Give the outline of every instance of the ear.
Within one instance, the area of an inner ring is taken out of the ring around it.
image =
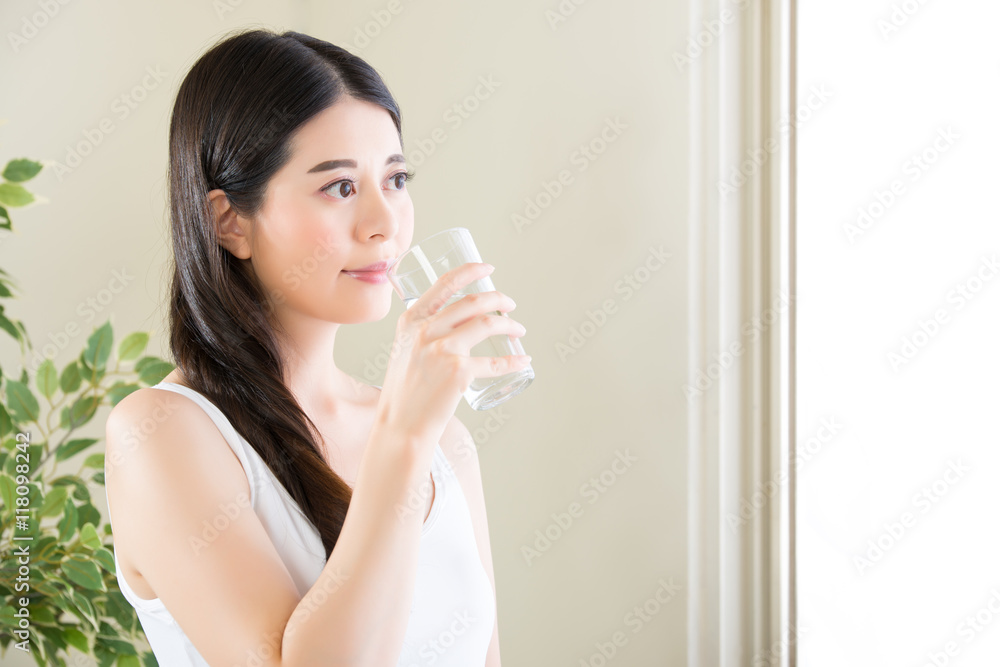
[[[236,257],[240,259],[248,259],[251,255],[251,249],[248,234],[250,221],[238,214],[232,207],[223,189],[214,189],[209,192],[208,196],[213,212],[216,235],[220,244]]]

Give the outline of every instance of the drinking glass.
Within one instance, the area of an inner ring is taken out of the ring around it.
[[[387,276],[407,309],[446,272],[469,262],[483,262],[469,230],[461,227],[454,227],[434,234],[415,244],[387,268]],[[522,369],[496,377],[474,378],[464,393],[465,400],[474,410],[486,410],[497,406],[523,391],[534,379],[534,369],[529,365]],[[488,337],[471,348],[470,355],[483,357],[494,356],[523,355],[525,352],[519,338],[501,334]],[[469,294],[496,290],[489,275],[463,287],[445,302],[442,308]],[[506,318],[506,313],[492,311]]]

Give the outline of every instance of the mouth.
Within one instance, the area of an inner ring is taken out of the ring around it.
[[[344,269],[343,272],[352,274],[365,273],[385,273],[389,266],[393,260],[384,260],[362,267],[355,269]]]
[[[345,269],[341,272],[348,276],[355,279],[372,284],[383,284],[388,282],[387,268],[391,265],[394,260],[384,260],[356,269]]]

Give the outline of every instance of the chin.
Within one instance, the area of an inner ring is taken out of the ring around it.
[[[368,299],[364,305],[346,312],[341,312],[334,318],[337,322],[345,324],[355,324],[369,322],[375,322],[383,320],[389,313],[391,309],[391,290],[384,299],[372,298]]]

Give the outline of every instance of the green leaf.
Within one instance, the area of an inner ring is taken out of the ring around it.
[[[89,641],[86,634],[74,627],[63,626],[63,635],[68,644],[76,648],[84,654],[89,655],[90,651]]]
[[[61,514],[68,494],[67,490],[65,486],[55,486],[46,494],[41,508],[38,512],[38,517],[42,518]]]
[[[102,637],[98,640],[113,651],[116,656],[135,656],[136,652],[135,648],[131,643],[117,639],[107,638]],[[120,666],[120,657],[118,663]]]
[[[81,543],[89,549],[94,550],[103,546],[95,527],[92,523],[86,522],[88,523],[84,523],[80,531],[80,535]]]
[[[70,408],[69,418],[73,427],[78,427],[88,422],[95,414],[100,402],[98,398],[89,394],[79,397]]]
[[[136,611],[124,597],[120,591],[110,590],[107,595],[107,600],[105,606],[105,617],[109,617],[118,621],[119,625],[123,628],[127,628],[131,626],[136,619]]]
[[[16,498],[16,483],[10,476],[4,473],[0,473],[0,495],[6,508],[12,508],[15,506]]]
[[[34,178],[41,170],[43,166],[41,163],[28,159],[23,158],[19,159],[13,159],[8,162],[2,174],[4,179],[11,182],[23,182]]]
[[[79,388],[81,383],[80,366],[75,360],[65,367],[60,376],[60,386],[63,392],[67,394],[74,392]]]
[[[38,420],[39,408],[37,401],[31,391],[24,383],[14,380],[8,380],[6,385],[7,389],[7,404],[10,409],[11,414],[17,422],[21,423]]]
[[[71,554],[63,560],[61,567],[63,572],[69,580],[87,589],[103,591],[107,590],[99,569],[94,562],[81,556],[75,554]]]
[[[96,631],[100,628],[96,612],[90,600],[78,590],[71,588],[69,592],[73,605],[78,611],[80,618],[89,622]]]
[[[150,335],[146,332],[135,332],[125,337],[119,346],[118,351],[118,358],[123,361],[128,360],[137,359],[147,346]]]
[[[0,627],[9,628],[17,628],[19,619],[14,614],[16,610],[13,606],[5,605],[0,608]]]
[[[174,369],[174,366],[168,362],[162,361],[158,361],[147,365],[140,372],[140,381],[150,386],[157,384],[168,374]]]
[[[116,571],[113,553],[106,548],[102,546],[95,549],[93,553],[93,558],[103,569],[112,574],[116,574]]]
[[[134,367],[135,372],[141,373],[148,365],[156,363],[163,361],[157,357],[153,356],[145,356],[137,361]]]
[[[73,497],[81,501],[90,502],[91,498],[90,493],[86,484],[81,479],[75,486],[73,493]]]
[[[142,667],[142,664],[137,656],[133,655],[120,655],[117,662],[117,667]]]
[[[97,439],[77,439],[71,440],[59,446],[56,451],[56,457],[57,461],[62,461],[68,459],[98,442]]]
[[[105,464],[105,453],[96,453],[87,457],[87,458],[84,462],[84,467],[90,467],[98,469],[103,469]]]
[[[54,394],[58,386],[58,375],[54,364],[51,359],[46,358],[38,368],[36,378],[36,384],[40,392],[47,398],[51,398]]]
[[[64,549],[60,545],[54,537],[48,536],[39,542],[37,549],[38,558],[45,562],[53,564],[58,564],[62,559],[65,553]]]
[[[97,659],[98,667],[111,667],[115,663],[117,654],[106,646],[101,639],[97,639],[94,648],[94,655]]]
[[[101,485],[105,485],[105,474],[103,470],[94,474],[91,479],[96,483]]]
[[[96,526],[101,522],[102,518],[100,513],[91,503],[87,502],[80,505],[78,509],[79,513],[79,522],[81,526],[86,523],[90,523]]]
[[[19,184],[11,183],[0,183],[0,204],[11,207],[20,207],[29,204],[35,200],[34,195]]]
[[[112,328],[109,320],[99,328],[94,331],[88,338],[87,348],[84,352],[84,358],[90,367],[99,369],[104,367],[111,351],[113,340]]]
[[[20,342],[23,342],[23,337],[21,332],[14,322],[10,320],[3,314],[2,309],[0,309],[0,328],[7,332],[12,337]]]
[[[139,384],[131,383],[117,382],[108,390],[108,396],[113,406],[117,404],[126,396],[141,388]]]
[[[59,536],[58,538],[61,543],[65,543],[69,541],[77,530],[78,524],[78,512],[75,504],[72,500],[67,499],[64,505],[64,512],[63,517],[58,523]]]
[[[0,229],[12,230],[11,221],[9,215],[5,207],[0,206]]]
[[[0,438],[5,438],[8,434],[13,432],[13,423],[8,412],[4,406],[0,403]]]
[[[28,609],[32,620],[38,623],[51,626],[56,624],[56,619],[51,609],[47,607],[39,605],[29,605]]]

